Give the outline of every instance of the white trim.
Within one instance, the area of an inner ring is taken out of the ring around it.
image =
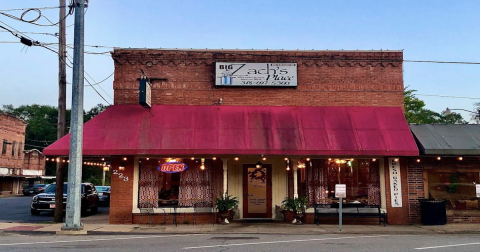
[[[381,205],[381,209],[385,211],[385,213],[387,208],[386,205],[386,196],[385,177],[385,169],[384,162],[385,162],[384,158],[380,158],[378,159],[377,159],[379,163],[379,173],[380,179],[379,177],[380,183]]]
[[[133,196],[132,209],[132,213],[140,213],[140,211],[138,207],[138,188],[139,172],[139,168],[138,161],[139,163],[139,158],[140,157],[136,156],[134,158],[134,163],[133,182],[133,191],[132,189]]]

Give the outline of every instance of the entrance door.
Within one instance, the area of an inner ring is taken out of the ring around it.
[[[261,168],[256,168],[256,164],[243,164],[243,218],[272,218],[272,189],[271,174],[272,166],[269,164],[263,164]]]

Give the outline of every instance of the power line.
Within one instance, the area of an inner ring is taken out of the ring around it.
[[[412,60],[402,60],[405,62],[423,63],[434,63],[451,64],[480,64],[480,62],[467,62],[449,61],[430,61]]]
[[[448,98],[453,98],[470,99],[480,99],[480,97],[472,97],[456,96],[441,95],[437,95],[423,94],[416,94],[414,95],[427,96],[441,97]]]

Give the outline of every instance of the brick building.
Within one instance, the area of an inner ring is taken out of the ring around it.
[[[162,223],[164,214],[181,208],[190,223],[194,220],[196,206],[200,203],[212,203],[219,194],[226,193],[238,197],[240,201],[234,217],[240,219],[275,219],[279,217],[275,206],[279,206],[284,198],[307,196],[310,204],[339,202],[334,196],[334,184],[347,184],[346,203],[362,203],[379,205],[388,215],[388,224],[408,224],[410,215],[407,167],[408,156],[418,156],[418,149],[403,114],[403,51],[335,51],[201,50],[127,49],[116,48],[112,54],[115,65],[114,92],[115,104],[84,125],[83,159],[109,162],[112,168],[112,187],[110,217],[110,223],[138,223],[141,208],[153,207],[160,217],[154,220]],[[45,154],[53,157],[68,156],[68,135],[44,150]],[[139,85],[145,78],[143,71],[150,82],[140,92]],[[142,102],[146,108],[139,105],[139,95],[146,93],[147,97]],[[307,222],[313,222],[313,215],[310,208],[307,212]],[[210,222],[209,215],[201,215],[199,221]]]
[[[0,113],[0,139],[2,142],[0,160],[0,194],[21,194],[22,184],[26,183],[26,179],[38,177],[44,175],[45,159],[42,154],[42,153],[37,150],[28,151],[24,153],[24,148],[26,124],[25,122],[11,115]],[[35,159],[35,163],[31,162]]]

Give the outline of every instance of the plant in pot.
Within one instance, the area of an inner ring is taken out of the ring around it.
[[[230,217],[231,213],[230,213],[233,208],[238,205],[239,201],[238,198],[227,194],[222,194],[216,199],[215,204],[216,202],[216,208],[217,208],[219,212],[219,216],[221,219],[223,224],[229,224],[228,220]]]
[[[285,213],[284,211],[285,220],[288,221],[292,220],[292,223],[297,224],[302,224],[302,217],[304,217],[305,213],[305,211],[308,207],[308,198],[304,196],[302,196],[294,199],[289,198],[285,198],[282,202],[282,207],[283,205]]]

